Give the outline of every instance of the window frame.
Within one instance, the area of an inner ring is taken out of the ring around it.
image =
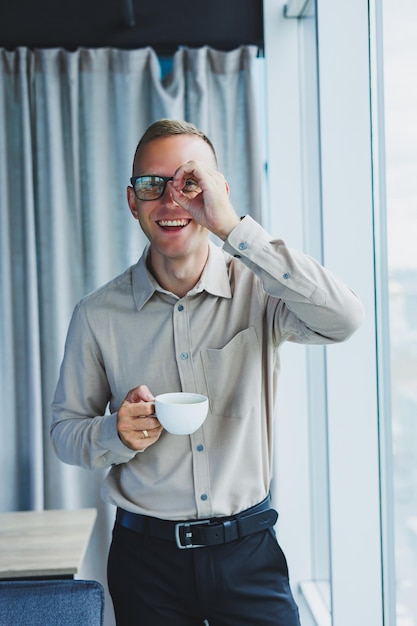
[[[353,623],[384,624],[380,471],[380,399],[378,392],[377,316],[374,227],[375,223],[375,169],[380,163],[373,161],[373,138],[369,36],[375,18],[367,3],[357,0],[339,3],[336,10],[332,0],[317,0],[319,124],[323,262],[355,289],[364,304],[366,319],[361,329],[346,343],[327,348],[325,363],[327,417],[330,566],[331,622],[333,626],[349,626]],[[306,608],[312,602],[302,590],[304,581],[311,581],[319,595],[319,581],[315,577],[314,546],[318,539],[310,505],[312,489],[309,467],[310,439],[310,407],[314,400],[309,381],[307,351],[299,346],[284,346],[277,415],[275,473],[273,494],[281,514],[277,529],[279,539],[288,557],[292,586],[305,623],[319,623]],[[273,181],[268,190],[271,210],[269,219],[271,232],[284,238],[288,245],[301,249],[306,248],[305,219],[302,192],[303,184],[301,120],[300,59],[298,20],[285,19],[285,2],[264,0],[269,182]]]

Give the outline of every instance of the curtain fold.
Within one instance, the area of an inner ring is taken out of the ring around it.
[[[99,501],[102,474],[64,465],[55,457],[49,438],[50,406],[59,370],[68,324],[74,305],[83,295],[117,275],[138,258],[146,241],[128,211],[125,191],[131,172],[133,154],[139,138],[149,124],[162,116],[195,122],[212,140],[218,153],[219,166],[230,184],[232,201],[239,215],[250,214],[260,221],[262,214],[262,164],[258,128],[256,47],[245,46],[230,52],[220,52],[207,47],[196,49],[181,48],[173,57],[172,70],[162,79],[159,60],[153,50],[80,49],[72,52],[61,49],[0,51],[0,397],[2,402],[0,471],[3,478],[0,493],[0,510],[93,507],[99,508],[99,519],[90,545],[84,573],[102,582],[114,511]]]

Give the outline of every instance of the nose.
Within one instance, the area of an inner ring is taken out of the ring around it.
[[[175,207],[179,206],[173,199],[171,193],[170,188],[171,190],[171,184],[173,180],[173,177],[170,177],[169,179],[165,181],[165,186],[161,197],[167,205],[168,204],[175,205]]]

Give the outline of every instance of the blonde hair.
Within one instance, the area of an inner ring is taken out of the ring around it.
[[[208,144],[212,151],[217,164],[217,156],[213,145],[209,138],[193,124],[185,121],[162,118],[154,122],[146,129],[139,142],[136,149],[133,161],[133,175],[134,173],[134,168],[143,147],[158,138],[167,137],[178,135],[188,135],[197,136]]]

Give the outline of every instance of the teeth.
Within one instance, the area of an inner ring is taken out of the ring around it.
[[[165,226],[169,227],[170,226],[174,227],[185,226],[188,224],[189,220],[185,219],[182,219],[178,220],[161,220],[158,222],[160,226]]]

